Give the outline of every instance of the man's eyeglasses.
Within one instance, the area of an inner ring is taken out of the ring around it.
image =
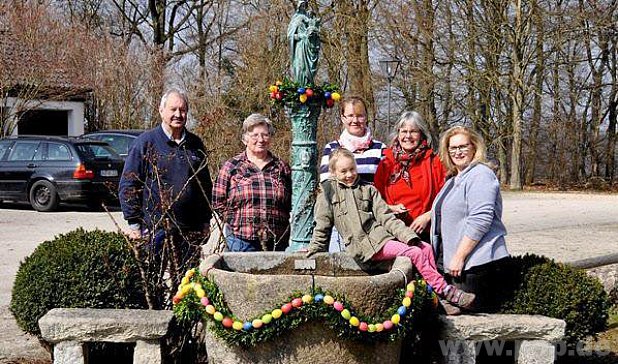
[[[258,140],[261,136],[261,139],[265,140],[269,140],[271,136],[270,134],[259,134],[249,133],[251,134],[247,134],[247,137],[252,140]]]
[[[353,120],[355,118],[359,121],[365,121],[366,119],[366,115],[343,115],[343,117],[347,120]]]
[[[469,144],[462,144],[464,145],[456,146],[452,146],[448,148],[448,151],[450,155],[454,155],[458,153],[456,152],[460,152],[464,154],[468,153],[470,150],[471,145]]]

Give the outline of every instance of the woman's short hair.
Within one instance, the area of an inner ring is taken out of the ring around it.
[[[177,89],[173,88],[166,91],[161,98],[160,102],[159,109],[164,109],[167,101],[170,95],[174,94],[178,96],[183,99],[186,109],[187,113],[189,110],[189,102],[187,94]]]
[[[262,125],[267,127],[270,136],[273,136],[275,133],[275,129],[270,120],[265,116],[261,114],[257,113],[253,113],[246,118],[243,122],[242,127],[242,140],[245,141],[245,137],[247,133],[251,132],[255,126]]]
[[[364,99],[360,96],[356,95],[352,95],[350,96],[346,96],[341,99],[340,106],[340,114],[342,117],[345,113],[345,107],[349,104],[355,105],[357,104],[361,104],[365,111],[365,115],[368,111],[367,108],[367,104]]]
[[[391,146],[398,144],[398,131],[407,123],[418,129],[421,133],[422,140],[426,140],[427,144],[430,148],[432,147],[433,139],[427,125],[422,117],[418,112],[414,111],[406,111],[402,113],[393,130],[394,135],[391,142]]]
[[[354,163],[356,166],[356,161],[353,153],[350,151],[344,148],[339,148],[335,149],[330,153],[329,158],[329,172],[332,174],[336,173],[335,172],[335,166],[338,160],[342,158],[347,158],[351,159]]]
[[[458,171],[450,157],[449,150],[449,142],[451,137],[460,134],[468,136],[470,142],[474,148],[475,152],[471,163],[480,163],[487,164],[486,153],[486,145],[481,135],[469,127],[461,125],[457,125],[450,128],[441,136],[439,150],[440,159],[450,175],[457,175]]]

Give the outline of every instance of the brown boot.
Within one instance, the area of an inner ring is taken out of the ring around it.
[[[451,285],[449,285],[444,293],[444,299],[450,303],[460,308],[467,310],[471,310],[474,304],[475,296],[474,294],[466,292]]]
[[[460,308],[451,304],[447,301],[443,299],[440,299],[439,302],[442,309],[446,315],[453,316],[460,315],[462,312]]]

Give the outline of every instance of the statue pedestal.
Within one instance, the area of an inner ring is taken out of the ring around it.
[[[310,104],[286,109],[288,116],[291,120],[293,137],[291,155],[292,183],[292,206],[290,226],[291,230],[288,252],[294,252],[306,248],[310,241],[312,235],[314,216],[313,209],[315,201],[315,194],[318,178],[317,167],[318,163],[316,133],[317,135],[317,122],[322,109],[320,104]]]
[[[200,266],[200,272],[216,282],[229,308],[239,319],[248,320],[270,311],[279,305],[295,291],[309,291],[313,286],[345,296],[346,300],[361,313],[368,316],[379,316],[393,305],[393,293],[404,286],[404,274],[407,281],[413,278],[413,267],[408,259],[398,258],[393,262],[383,262],[375,267],[375,275],[368,275],[347,254],[315,254],[315,271],[295,271],[295,261],[306,261],[302,254],[260,253],[227,253],[207,257]],[[317,363],[399,363],[401,347],[401,341],[387,342],[362,342],[338,338],[325,322],[312,320],[273,339],[248,348],[232,345],[215,336],[211,330],[205,330],[204,342],[207,350],[209,363],[230,364],[278,363],[282,364]],[[215,325],[209,319],[207,325]]]

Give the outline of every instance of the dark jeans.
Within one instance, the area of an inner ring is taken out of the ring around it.
[[[473,267],[463,272],[461,277],[453,277],[447,274],[445,277],[448,282],[465,291],[476,294],[474,311],[479,312],[497,312],[506,298],[510,297],[509,293],[512,285],[511,279],[511,257],[506,257],[496,261]]]
[[[227,243],[227,247],[230,252],[248,252],[263,251],[262,246],[259,240],[249,240],[243,239],[232,234],[225,237]],[[285,241],[285,244],[277,244],[275,251],[283,251],[287,245],[287,241]],[[274,241],[268,241],[266,244],[270,251],[274,245]]]

